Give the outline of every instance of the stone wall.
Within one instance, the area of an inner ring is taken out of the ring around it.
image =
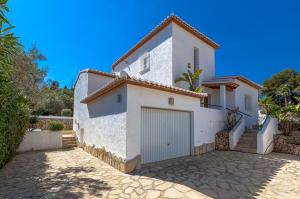
[[[103,147],[104,148],[95,148],[94,146],[90,146],[85,144],[80,144],[79,147],[80,147],[85,151],[103,161],[107,163],[113,167],[121,171],[122,172],[127,173],[132,172],[132,171],[141,167],[141,156],[139,155],[137,156],[131,160],[125,160],[108,151]]]
[[[215,149],[218,150],[225,151],[230,150],[229,141],[229,132],[226,130],[222,130],[224,131],[221,131],[216,134],[215,141]]]
[[[300,137],[298,136],[292,136],[294,135],[289,136],[279,135],[275,135],[274,138],[274,147],[273,151],[275,152],[279,152],[291,154],[296,155],[300,155]]]
[[[212,143],[206,143],[199,146],[194,147],[194,155],[199,155],[215,150],[215,144],[214,142]]]
[[[73,128],[73,119],[72,117],[68,117],[52,116],[39,116],[38,118],[38,122],[32,127],[36,129],[47,130],[48,123],[54,121],[63,122],[65,127],[64,130],[72,130]]]

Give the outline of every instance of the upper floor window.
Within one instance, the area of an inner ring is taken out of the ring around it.
[[[144,74],[146,71],[147,73],[150,69],[150,55],[149,53],[145,53],[140,59],[141,59],[141,72],[139,73]]]
[[[245,102],[245,111],[247,112],[251,112],[252,110],[252,100],[250,95],[245,95],[244,102],[245,100],[244,104]]]

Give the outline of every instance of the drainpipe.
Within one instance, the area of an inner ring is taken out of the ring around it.
[[[220,85],[220,106],[221,106],[224,108],[222,109],[226,109],[226,86],[224,85]]]

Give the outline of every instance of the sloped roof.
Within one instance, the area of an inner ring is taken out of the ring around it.
[[[95,91],[82,100],[81,99],[81,103],[85,103],[86,104],[109,92],[114,89],[126,84],[134,85],[142,87],[154,89],[163,91],[182,95],[199,98],[207,97],[207,93],[198,93],[194,92],[184,89],[176,87],[166,85],[158,83],[151,81],[135,78],[123,77],[116,77],[115,79],[110,82],[99,89]]]
[[[133,47],[128,51],[114,63],[113,62],[112,67],[113,71],[116,66],[127,58],[132,54],[144,44],[152,38],[162,30],[168,25],[173,22],[179,26],[192,34],[199,39],[203,41],[209,45],[214,48],[218,48],[219,46],[218,44],[208,37],[193,27],[183,20],[177,16],[173,15],[171,15],[166,18],[143,38]]]
[[[102,76],[113,78],[117,77],[116,76],[115,74],[111,73],[109,73],[101,71],[88,68],[86,69],[84,69],[80,71],[75,82],[74,87],[75,87],[78,81],[80,74],[85,73],[91,73],[96,74]]]
[[[220,84],[233,83],[233,80],[236,79],[256,89],[261,89],[262,87],[262,86],[252,81],[241,75],[236,75],[232,76],[227,76],[217,77],[210,80],[202,81],[203,86],[204,85],[215,84]]]

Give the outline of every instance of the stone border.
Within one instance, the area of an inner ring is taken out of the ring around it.
[[[94,144],[93,146],[87,145],[84,143],[85,144],[80,144],[79,147],[90,154],[107,163],[113,167],[125,173],[129,173],[135,170],[135,169],[139,169],[141,166],[141,157],[142,156],[138,155],[134,158],[130,160],[125,160],[120,157],[118,157],[114,154],[106,150],[104,147],[100,148],[95,148]]]
[[[221,131],[216,133],[215,140],[215,149],[217,150],[224,151],[228,151],[230,150],[229,137],[229,131],[225,130],[223,130]]]
[[[273,151],[276,152],[286,153],[294,155],[296,155],[300,156],[300,145],[294,143],[296,138],[292,137],[294,136],[275,135],[274,140],[274,147]]]
[[[211,143],[206,143],[199,146],[195,146],[194,149],[194,155],[199,155],[212,151],[216,150],[215,149],[215,143],[213,142]]]

